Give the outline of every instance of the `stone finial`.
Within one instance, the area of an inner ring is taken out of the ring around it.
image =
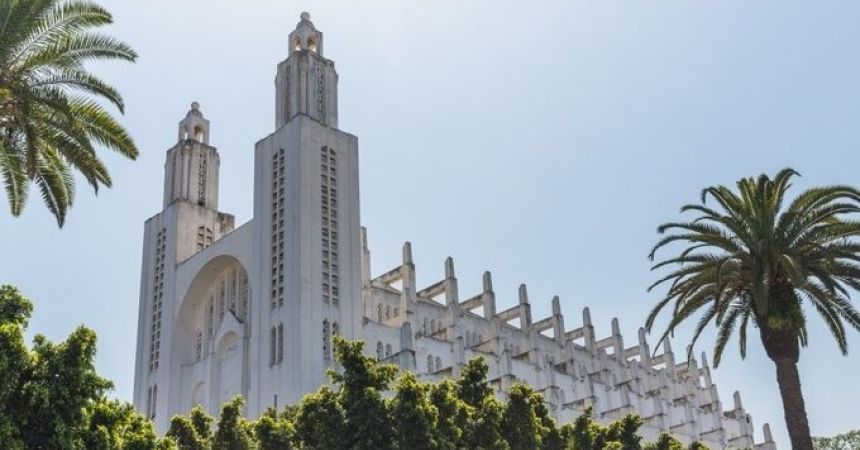
[[[583,325],[587,327],[588,326],[592,326],[592,322],[590,313],[590,309],[586,306],[583,310],[582,314],[583,318]]]
[[[199,111],[200,107],[200,106],[199,102],[195,101],[193,101],[190,106],[192,111]]]
[[[613,336],[620,336],[621,334],[619,321],[617,317],[613,317],[611,324],[612,332]]]
[[[446,258],[445,263],[445,277],[448,278],[454,278],[455,274],[453,258],[449,256],[449,257]]]
[[[527,288],[525,284],[521,284],[518,290],[518,294],[519,304],[527,304],[529,303],[528,298]]]
[[[735,391],[733,395],[734,407],[735,410],[739,410],[743,409],[741,397],[741,395],[739,391]]]
[[[706,354],[707,353],[703,351],[701,354],[701,359],[702,367],[704,368],[708,368],[708,362]]]
[[[300,15],[300,20],[305,21],[310,21],[310,14],[307,12],[302,12]]]
[[[402,260],[403,264],[409,264],[413,263],[413,260],[411,243],[408,241],[404,243],[402,250]]]
[[[763,428],[764,441],[768,443],[774,442],[769,423],[764,423]]]
[[[489,271],[485,271],[483,275],[483,291],[485,292],[489,292],[493,291],[493,286],[491,272]]]
[[[558,316],[562,315],[561,314],[560,301],[558,295],[554,295],[551,301],[552,307],[552,311],[553,315]]]
[[[665,339],[663,343],[664,353],[673,353],[670,340],[668,339],[669,338]]]
[[[646,335],[646,331],[643,326],[638,329],[638,340],[640,345],[643,346],[647,345]]]

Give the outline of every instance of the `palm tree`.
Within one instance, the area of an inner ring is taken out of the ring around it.
[[[849,290],[860,288],[860,222],[850,218],[860,211],[860,190],[846,186],[817,187],[802,192],[785,208],[785,194],[796,171],[785,168],[772,179],[765,175],[737,181],[737,192],[723,186],[710,187],[703,190],[700,204],[685,205],[680,210],[698,215],[693,221],[660,225],[658,233],[669,233],[656,244],[650,255],[653,262],[656,251],[669,244],[682,243],[680,253],[653,266],[652,270],[674,265],[679,267],[653,284],[648,291],[669,282],[667,294],[656,305],[647,318],[646,327],[650,332],[657,316],[669,303],[673,303],[671,318],[660,341],[671,335],[679,324],[702,310],[692,340],[693,345],[706,327],[713,321],[717,329],[714,357],[715,366],[719,364],[724,349],[734,330],[738,328],[740,355],[745,358],[748,324],[757,328],[766,354],[774,362],[789,435],[794,449],[813,449],[797,367],[800,347],[806,345],[808,336],[804,306],[814,308],[829,327],[842,353],[847,354],[846,323],[860,331],[860,315],[849,301]],[[707,199],[713,199],[718,207],[706,207]]]
[[[134,61],[137,55],[128,45],[109,36],[90,31],[94,28],[112,23],[112,16],[100,6],[83,1],[37,0],[0,0],[0,174],[13,216],[19,216],[25,204],[31,183],[37,186],[44,201],[61,226],[74,198],[74,168],[98,192],[100,185],[111,186],[110,174],[94,150],[96,145],[109,148],[130,159],[135,159],[137,155],[135,144],[126,131],[97,100],[106,100],[123,112],[123,100],[117,90],[90,73],[84,66],[87,61],[116,59]]]

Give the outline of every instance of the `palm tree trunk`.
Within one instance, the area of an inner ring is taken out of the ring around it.
[[[793,450],[813,450],[812,442],[810,433],[796,360],[788,358],[773,359],[776,367],[778,385],[782,399],[785,419]]]

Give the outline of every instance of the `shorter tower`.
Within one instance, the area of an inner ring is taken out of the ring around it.
[[[164,194],[163,206],[166,207],[175,201],[185,201],[216,211],[218,207],[218,180],[220,159],[216,148],[209,145],[209,121],[203,117],[199,103],[193,102],[186,116],[179,124],[177,144],[168,151],[165,167]]]
[[[141,411],[161,425],[168,422],[168,401],[170,389],[179,389],[173,363],[174,312],[177,308],[176,269],[180,264],[208,247],[234,229],[234,216],[218,212],[218,177],[220,160],[217,149],[209,144],[210,125],[201,112],[199,104],[194,102],[184,119],[179,122],[177,143],[167,151],[165,166],[163,210],[146,221],[144,233],[135,374],[134,402]]]

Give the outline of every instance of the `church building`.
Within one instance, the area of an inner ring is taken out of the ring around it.
[[[605,423],[633,412],[646,419],[642,431],[646,440],[655,440],[660,431],[669,431],[683,441],[700,440],[712,448],[776,449],[766,423],[761,443],[755,443],[753,422],[736,391],[728,409],[721,403],[705,355],[687,362],[684,350],[676,356],[668,341],[657,355],[649,347],[643,330],[626,344],[615,318],[607,335],[600,335],[585,307],[579,320],[565,320],[558,297],[551,299],[552,315],[533,319],[526,285],[520,286],[516,305],[497,305],[491,273],[484,272],[482,292],[460,292],[453,262],[449,257],[439,268],[444,277],[429,286],[418,286],[410,243],[403,245],[401,264],[381,273],[371,270],[368,234],[360,223],[358,138],[338,128],[338,76],[333,62],[325,57],[323,36],[305,12],[289,37],[287,58],[277,65],[275,80],[275,130],[255,144],[253,219],[237,227],[233,216],[218,209],[220,155],[210,139],[210,124],[195,101],[179,124],[176,144],[166,152],[162,210],[145,222],[133,402],[164,433],[173,414],[184,414],[197,404],[216,414],[222,403],[240,393],[246,400],[246,414],[254,418],[268,407],[290,405],[325,382],[325,370],[334,367],[332,337],[364,340],[366,353],[431,381],[458,376],[465,362],[480,355],[489,363],[491,382],[502,399],[511,383],[526,382],[542,393],[557,422],[570,422],[591,405],[597,419]]]

